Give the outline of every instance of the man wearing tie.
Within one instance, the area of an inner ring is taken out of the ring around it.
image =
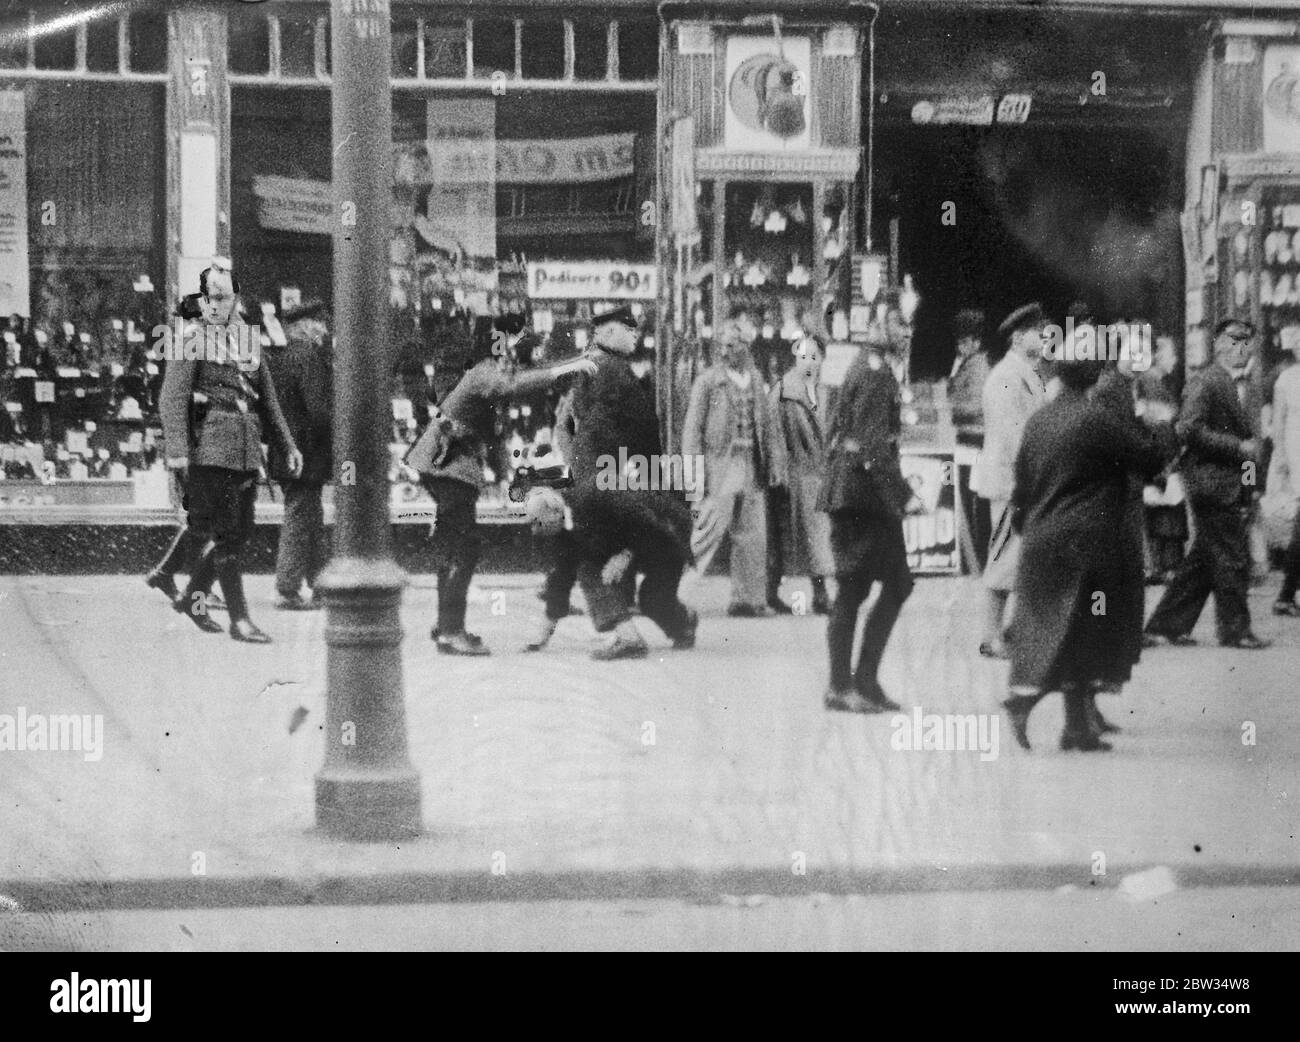
[[[1242,396],[1250,400],[1237,376],[1246,372],[1255,348],[1256,330],[1248,320],[1228,317],[1215,328],[1214,361],[1191,383],[1177,430],[1186,447],[1182,470],[1196,533],[1190,550],[1144,629],[1149,647],[1165,640],[1177,645],[1195,644],[1190,634],[1210,593],[1214,593],[1218,639],[1222,646],[1255,650],[1269,645],[1252,633],[1247,597],[1250,575],[1250,561],[1247,519],[1256,478],[1260,445]]]

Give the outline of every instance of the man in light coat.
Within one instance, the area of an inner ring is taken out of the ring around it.
[[[1042,334],[1048,323],[1040,303],[1034,302],[1016,309],[1003,322],[997,332],[1008,340],[1008,350],[986,379],[982,394],[985,428],[984,445],[973,469],[971,489],[990,502],[991,534],[986,568],[983,579],[987,592],[985,630],[979,650],[985,657],[1006,658],[1003,631],[1008,602],[1015,585],[1020,537],[1012,528],[1011,497],[1014,486],[1014,466],[1026,422],[1046,400],[1044,386],[1038,370],[1042,355]]]
[[[728,614],[739,618],[772,615],[766,602],[767,580],[766,489],[786,484],[786,458],[781,440],[776,438],[762,381],[750,354],[744,323],[730,318],[720,329],[721,359],[698,377],[693,388],[682,435],[682,453],[704,459],[704,497],[691,542],[700,576],[705,574],[725,535],[730,535],[732,592]]]

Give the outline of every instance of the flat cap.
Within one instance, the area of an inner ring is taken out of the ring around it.
[[[1047,324],[1047,317],[1040,302],[1035,301],[1021,306],[1011,312],[998,327],[999,336],[1008,337],[1017,331],[1021,329]]]

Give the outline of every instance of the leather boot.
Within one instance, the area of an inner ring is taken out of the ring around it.
[[[201,548],[195,559],[187,586],[173,601],[173,609],[190,619],[201,631],[208,633],[221,632],[222,628],[208,613],[207,595],[215,573],[216,546],[214,542],[210,541]]]
[[[812,610],[814,614],[823,615],[829,615],[831,611],[831,603],[827,590],[825,576],[812,576],[811,580],[812,588]]]
[[[250,620],[242,580],[242,574],[238,558],[224,555],[217,560],[217,574],[230,617],[230,636],[237,641],[261,644],[271,643],[271,638]]]
[[[1061,751],[1110,751],[1112,747],[1109,743],[1102,741],[1090,725],[1089,712],[1089,694],[1083,690],[1071,689],[1063,692],[1065,700],[1066,722],[1060,740]]]

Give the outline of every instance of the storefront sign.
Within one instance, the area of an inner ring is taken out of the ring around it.
[[[671,142],[672,199],[671,208],[671,228],[678,247],[698,244],[701,238],[695,201],[696,183],[695,160],[695,124],[693,116],[681,117],[673,126]]]
[[[924,125],[940,125],[951,124],[989,126],[995,124],[1023,124],[1027,121],[1032,105],[1032,94],[1007,94],[999,100],[993,95],[944,97],[936,100],[923,99],[912,105],[911,116],[913,123]]]
[[[856,176],[859,164],[859,150],[850,148],[834,149],[810,149],[795,153],[770,153],[734,152],[718,150],[697,150],[695,160],[697,175],[743,174],[758,178],[808,179],[817,176],[851,179]]]
[[[904,452],[900,458],[901,470],[915,496],[903,518],[903,529],[909,567],[913,572],[956,574],[960,569],[955,510],[955,464],[951,454],[925,454]]]
[[[761,151],[805,150],[810,146],[811,42],[807,36],[782,36],[732,36],[727,40],[725,69],[726,81],[726,102],[724,124],[724,146],[732,150]]]
[[[1265,49],[1263,65],[1263,133],[1265,153],[1300,153],[1300,45],[1288,44],[1273,44]]]
[[[328,235],[332,233],[332,208],[329,182],[265,175],[253,177],[253,191],[257,201],[257,218],[261,228],[301,233]]]
[[[2,90],[0,94],[0,315],[17,314],[25,318],[30,318],[30,307],[27,208],[25,122],[25,98],[23,90]]]
[[[528,267],[528,295],[533,298],[546,299],[631,299],[654,300],[656,295],[656,270],[654,265],[633,265],[598,262],[529,262]]]
[[[494,160],[496,181],[507,184],[583,183],[630,177],[634,172],[635,134],[625,133],[574,138],[496,140],[493,148],[486,148],[481,140],[450,138],[439,138],[428,143],[428,153],[435,182],[460,184],[481,183]]]

